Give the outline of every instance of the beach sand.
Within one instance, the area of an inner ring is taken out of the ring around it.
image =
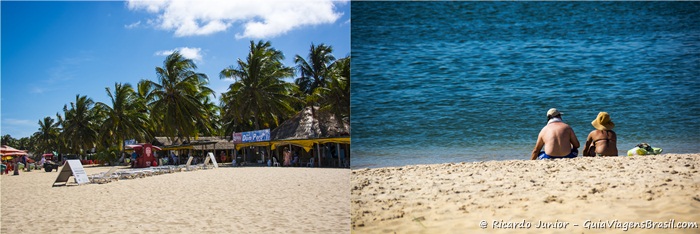
[[[51,187],[59,173],[40,170],[21,172],[19,176],[2,175],[0,180],[1,192],[1,219],[0,233],[350,233],[350,191],[349,183],[350,169],[245,167],[221,167],[215,169],[157,175],[143,178],[126,179],[104,184],[88,184],[76,186]],[[108,171],[109,167],[87,167],[87,175]]]
[[[625,222],[669,222],[674,219],[674,225],[683,222],[700,222],[700,154],[663,155],[607,158],[582,158],[542,161],[517,160],[468,163],[459,163],[353,170],[351,177],[351,220],[353,233],[471,233],[475,232],[564,233],[623,233],[625,224],[631,232],[655,233],[660,232],[700,233],[700,228],[682,229],[633,229]],[[537,228],[540,221],[557,225],[561,228]],[[494,229],[494,222],[499,222],[502,226],[511,225],[517,229]],[[488,225],[486,229],[479,228],[482,220]],[[585,227],[603,227],[605,229],[590,229]]]

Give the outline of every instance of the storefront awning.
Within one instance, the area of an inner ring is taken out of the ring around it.
[[[339,138],[329,138],[313,139],[291,140],[282,140],[272,141],[271,149],[273,150],[277,147],[281,145],[289,145],[289,144],[298,146],[304,148],[304,150],[308,152],[312,150],[314,144],[335,143],[350,144],[350,137],[341,137]]]

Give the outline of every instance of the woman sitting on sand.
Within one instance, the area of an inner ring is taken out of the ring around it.
[[[584,150],[584,156],[618,156],[618,150],[616,146],[616,133],[612,130],[615,125],[611,120],[610,115],[606,112],[600,112],[596,118],[592,123],[593,126],[596,130],[591,131],[588,135]]]

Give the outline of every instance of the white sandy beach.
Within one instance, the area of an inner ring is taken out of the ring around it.
[[[660,225],[668,225],[673,219],[676,226],[681,222],[700,222],[700,154],[665,155],[605,158],[581,158],[545,161],[516,160],[469,163],[457,163],[354,170],[351,176],[352,233],[472,233],[476,232],[575,233],[624,233],[625,224],[631,232],[657,233],[661,231],[679,233],[700,233],[700,228],[680,229],[647,229],[633,228],[625,222],[668,222]],[[540,221],[558,225],[562,228],[537,228]],[[482,220],[488,225],[484,230],[479,226]],[[494,229],[494,225],[511,228],[505,229]]]
[[[21,172],[19,176],[4,175],[0,176],[1,196],[1,217],[0,233],[350,233],[350,187],[349,183],[350,169],[292,168],[250,167],[237,168],[221,167],[216,169],[157,175],[149,177],[116,181],[104,184],[90,184],[75,186],[51,187],[59,172],[38,170]],[[110,167],[85,167],[88,175],[107,171]]]

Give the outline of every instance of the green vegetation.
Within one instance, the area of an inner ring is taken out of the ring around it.
[[[283,53],[271,47],[270,42],[260,42],[256,44],[251,40],[249,54],[245,61],[239,59],[237,69],[232,66],[221,71],[220,78],[232,78],[236,80],[222,96],[221,103],[224,111],[224,117],[231,120],[230,125],[239,130],[250,129],[272,128],[280,124],[283,119],[290,117],[297,112],[291,106],[299,101],[291,95],[295,88],[292,84],[284,82],[282,79],[293,75],[293,68],[286,67],[281,63],[284,58]]]
[[[86,154],[94,149],[98,158],[109,161],[116,159],[120,153],[125,139],[136,139],[141,142],[152,142],[155,136],[164,136],[180,140],[190,140],[198,136],[228,136],[235,132],[274,128],[307,106],[317,106],[336,115],[337,119],[349,118],[350,110],[350,56],[336,60],[332,53],[332,47],[324,44],[311,45],[309,54],[306,59],[299,55],[295,55],[296,68],[283,65],[284,56],[282,52],[273,48],[269,41],[251,41],[249,54],[243,59],[237,59],[236,64],[224,69],[219,73],[220,79],[233,79],[234,83],[218,97],[219,104],[215,105],[216,94],[208,86],[208,75],[196,72],[198,66],[191,60],[185,58],[177,51],[166,57],[161,68],[157,66],[155,80],[141,80],[135,87],[130,84],[115,82],[114,87],[105,88],[110,103],[95,103],[90,97],[77,95],[75,100],[64,106],[63,113],[56,113],[56,119],[48,116],[39,121],[38,131],[30,137],[15,139],[8,135],[1,136],[2,144],[29,151],[37,155],[49,152],[59,152],[65,154]],[[285,79],[295,79],[294,83],[286,82]]]

